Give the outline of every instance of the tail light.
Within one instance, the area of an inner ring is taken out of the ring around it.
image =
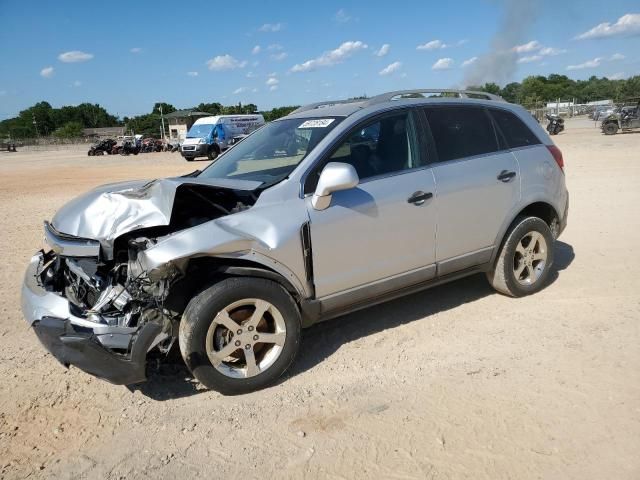
[[[548,145],[547,147],[550,152],[558,165],[560,169],[564,171],[564,164],[563,157],[562,153],[558,147],[554,145]]]

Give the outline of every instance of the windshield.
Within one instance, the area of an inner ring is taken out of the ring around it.
[[[287,119],[275,121],[266,125],[245,139],[229,150],[200,174],[200,178],[216,178],[237,179],[258,181],[271,185],[287,177],[296,167],[313,149],[342,119],[334,117],[310,119]]]
[[[187,134],[186,138],[207,138],[210,134],[214,126],[215,125],[209,124],[194,124],[189,130]]]

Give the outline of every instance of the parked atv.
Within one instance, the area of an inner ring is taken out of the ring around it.
[[[546,114],[545,116],[549,121],[546,129],[550,135],[556,135],[564,130],[564,119],[559,116],[560,115],[554,114]]]
[[[136,146],[133,142],[129,141],[124,141],[122,145],[119,150],[120,155],[124,155],[125,156],[130,154],[137,155],[140,153],[140,146]]]
[[[90,147],[90,149],[88,152],[88,156],[104,155],[112,153],[113,147],[118,143],[112,139],[106,139],[101,141],[100,141]]]
[[[614,112],[605,117],[601,125],[602,132],[606,135],[614,135],[620,130],[625,131],[629,131],[640,128],[640,99],[632,99],[638,102],[633,105],[628,105],[620,107]]]

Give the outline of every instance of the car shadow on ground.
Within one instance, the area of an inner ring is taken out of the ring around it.
[[[345,344],[376,333],[422,319],[431,315],[449,310],[496,293],[488,283],[483,273],[472,276],[340,317],[316,325],[303,331],[300,353],[297,360],[280,382],[309,370],[329,357]],[[185,397],[206,391],[192,377],[175,346],[168,358],[158,362],[150,361],[148,381],[133,387],[147,397],[160,401]],[[557,240],[554,264],[547,287],[555,282],[563,271],[573,262],[575,255],[572,245]]]

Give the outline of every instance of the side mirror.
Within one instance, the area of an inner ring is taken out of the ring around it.
[[[331,162],[326,165],[321,174],[314,194],[312,198],[312,205],[315,210],[323,210],[329,207],[331,203],[332,193],[353,188],[357,186],[359,182],[359,177],[354,167],[350,164],[337,162]]]

